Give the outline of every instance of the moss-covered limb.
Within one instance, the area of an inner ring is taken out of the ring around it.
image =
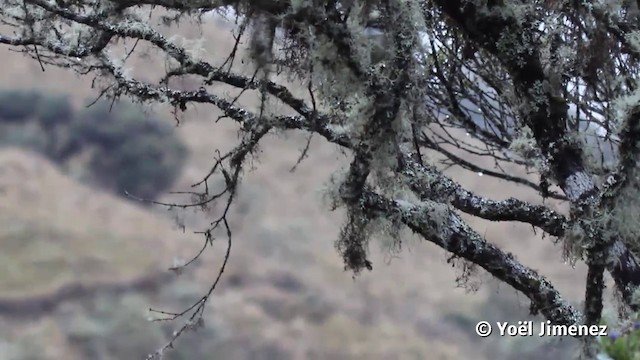
[[[465,189],[460,185],[437,170],[428,166],[423,166],[412,160],[410,155],[404,154],[402,163],[404,167],[402,171],[406,181],[421,198],[433,200],[445,200],[452,205],[462,211],[486,219],[496,221],[519,221],[533,225],[554,236],[563,236],[566,221],[565,217],[544,206],[530,204],[517,199],[510,199],[497,201],[477,196]],[[166,97],[171,103],[184,103],[193,102],[214,104],[222,109],[227,115],[245,126],[256,119],[255,115],[233,104],[226,100],[205,92],[199,92],[179,91],[164,87],[154,88],[135,80],[119,77],[119,85],[140,99],[157,101]],[[344,134],[336,131],[329,126],[325,115],[318,114],[314,117],[309,114],[310,119],[300,116],[281,116],[270,120],[273,126],[285,129],[301,129],[317,133],[333,143],[352,149],[354,145],[350,138]]]
[[[566,221],[565,217],[544,206],[534,205],[515,199],[497,201],[481,197],[473,194],[451,179],[432,167],[420,165],[412,159],[411,154],[403,154],[402,171],[406,181],[421,198],[434,200],[441,199],[446,201],[463,212],[486,219],[496,221],[520,221],[538,227],[553,236],[563,236]],[[160,101],[167,98],[169,102],[176,104],[193,102],[214,104],[224,111],[227,115],[245,126],[256,119],[255,115],[215,95],[198,91],[180,91],[165,87],[153,87],[119,74],[117,78],[120,88],[145,101]],[[347,148],[353,149],[355,145],[352,139],[345,134],[337,131],[328,124],[328,118],[325,114],[307,112],[303,110],[302,113],[308,116],[278,116],[269,121],[275,127],[285,129],[299,129],[317,133],[331,142]],[[304,102],[299,107],[305,109]],[[283,90],[277,90],[283,93],[288,92]]]
[[[633,198],[636,198],[637,160],[640,155],[640,105],[633,104],[627,111],[622,127],[619,133],[620,141],[619,147],[620,161],[616,169],[606,180],[601,190],[600,207],[607,211],[613,211],[613,224],[619,238],[610,251],[609,261],[613,276],[624,280],[616,283],[623,296],[623,299],[633,307],[638,309],[638,304],[632,302],[633,293],[640,287],[640,281],[633,275],[640,273],[640,266],[634,253],[627,245],[637,242],[638,232],[634,229],[629,232],[629,227],[634,227],[638,224],[628,224],[624,222],[629,219],[629,212],[636,212],[638,208]]]
[[[55,54],[61,55],[65,57],[84,58],[98,53],[107,47],[114,35],[114,34],[105,32],[96,37],[89,43],[84,43],[82,47],[76,47],[69,44],[48,41],[44,39],[34,36],[12,36],[0,35],[0,44],[3,44],[13,46],[41,46]]]
[[[524,123],[531,129],[536,142],[550,162],[552,174],[575,207],[581,207],[586,203],[593,204],[598,203],[590,200],[598,196],[598,190],[582,161],[582,149],[570,141],[566,133],[567,107],[566,100],[558,96],[561,89],[551,89],[553,83],[543,67],[539,52],[540,44],[526,36],[524,28],[532,26],[526,16],[515,17],[508,4],[504,4],[480,8],[477,3],[460,1],[442,1],[435,2],[458,26],[473,41],[495,56],[510,73],[514,86],[526,105],[521,112]],[[618,288],[622,291],[630,287],[629,281],[636,286],[640,285],[640,270],[637,259],[629,256],[614,262],[608,261],[608,267],[615,279]],[[603,259],[607,259],[608,246],[603,239],[593,238],[594,243],[588,253],[590,272],[594,282],[598,284],[599,272],[604,265]],[[600,308],[601,292],[590,287],[586,299],[586,308],[592,310]],[[625,248],[624,244],[618,239],[616,244],[617,248]],[[628,266],[623,268],[618,266],[623,260]],[[632,255],[626,250],[620,254]],[[600,250],[604,254],[596,254]],[[590,312],[590,317],[596,316]]]
[[[30,0],[27,2],[41,8],[50,14],[58,16],[69,21],[88,26],[92,29],[124,38],[132,38],[146,41],[154,45],[176,60],[180,64],[185,67],[191,67],[201,64],[191,57],[185,49],[173,43],[146,23],[141,20],[132,17],[120,16],[115,18],[109,15],[117,15],[107,12],[98,12],[86,14],[82,14],[69,9],[60,7],[44,0]],[[60,39],[40,39],[41,45],[46,47],[52,43],[63,43]],[[85,46],[85,44],[74,44],[68,43],[69,47],[75,46],[79,48]],[[60,55],[69,56],[68,53],[53,51]]]
[[[489,7],[479,7],[478,3],[459,1],[435,1],[443,11],[455,21],[459,27],[473,41],[494,55],[510,73],[514,86],[525,101],[522,113],[523,122],[530,128],[537,143],[551,162],[553,174],[561,188],[572,202],[577,203],[586,197],[593,196],[597,190],[590,175],[583,165],[581,148],[569,141],[566,132],[567,107],[566,100],[555,95],[559,89],[550,89],[551,82],[547,73],[544,69],[539,52],[540,44],[524,35],[533,28],[528,15],[524,14],[517,18],[509,4],[502,3]]]
[[[560,89],[552,89],[553,83],[544,69],[539,52],[540,44],[526,36],[525,29],[532,26],[526,16],[515,17],[509,4],[502,3],[491,8],[478,8],[478,3],[457,1],[436,1],[442,10],[456,22],[459,27],[475,42],[498,58],[509,72],[516,89],[526,103],[521,115],[525,124],[531,128],[536,142],[550,162],[552,174],[569,199],[573,202],[574,210],[578,216],[591,216],[600,205],[599,198],[599,191],[582,161],[582,150],[570,141],[566,131],[567,110],[566,100],[558,96]],[[603,269],[607,266],[626,300],[629,296],[628,289],[640,286],[640,268],[637,260],[624,245],[620,238],[602,238],[602,231],[595,231],[588,234],[591,243],[587,252],[587,262],[589,266],[587,294],[585,298],[587,321],[596,322],[600,315],[603,282],[601,281]],[[612,246],[619,250],[617,254],[622,257],[611,262],[608,253]]]
[[[385,6],[390,18],[394,19],[390,25],[392,35],[394,39],[394,54],[393,59],[390,63],[392,69],[388,75],[382,72],[369,79],[367,91],[373,99],[374,112],[372,117],[366,120],[362,134],[358,134],[359,142],[353,150],[355,155],[351,164],[342,189],[343,199],[348,205],[357,201],[371,171],[371,165],[374,155],[380,147],[387,143],[391,143],[398,149],[398,135],[395,130],[394,123],[397,119],[402,102],[410,91],[412,82],[411,77],[412,65],[415,61],[413,54],[418,42],[416,29],[410,24],[409,5],[396,0],[387,1]],[[384,155],[392,158],[399,154],[386,154]]]
[[[602,200],[604,206],[610,208],[621,190],[628,184],[631,176],[631,172],[637,169],[637,160],[640,155],[640,105],[634,104],[627,112],[621,131],[619,132],[620,142],[619,146],[620,160],[618,165],[614,172],[608,177],[604,184],[602,191]]]
[[[576,188],[583,189],[579,200],[575,202],[572,210],[573,217],[580,220],[586,236],[585,246],[587,255],[586,262],[589,268],[587,276],[587,284],[585,302],[585,318],[592,323],[599,321],[601,315],[598,311],[602,309],[602,292],[604,285],[601,272],[606,269],[610,272],[625,303],[635,310],[639,309],[640,305],[632,302],[633,295],[640,286],[640,265],[637,257],[629,246],[623,230],[619,227],[611,226],[617,222],[615,212],[612,221],[610,213],[612,208],[616,211],[627,211],[631,209],[622,209],[615,205],[614,192],[609,192],[609,184],[601,191],[589,180],[584,175],[581,181],[576,181]],[[637,224],[624,224],[633,227]],[[632,211],[636,210],[635,206]],[[609,180],[611,184],[615,184]]]
[[[640,267],[638,264],[636,256],[630,250],[622,241],[618,240],[613,245],[609,252],[610,259],[608,268],[616,282],[616,287],[621,293],[625,303],[630,305],[632,308],[637,310],[640,307],[632,301],[634,293],[640,288],[640,283],[638,283],[638,273],[640,273]]]
[[[206,10],[211,10],[226,6],[234,5],[238,4],[238,0],[116,0],[113,2],[117,2],[119,8],[122,9],[130,7],[148,5],[160,6],[166,9],[183,11]],[[266,11],[273,11],[274,13],[278,13],[286,9],[284,1],[273,1],[254,1],[257,5],[261,7]]]
[[[159,101],[168,100],[175,104],[186,103],[190,101],[212,103],[218,105],[231,117],[240,122],[249,121],[252,117],[244,109],[236,107],[222,99],[213,96],[204,92],[181,92],[168,89],[155,88],[133,80],[124,78],[121,73],[115,72],[119,74],[119,86],[140,99]],[[335,131],[325,122],[329,119],[320,114],[315,114],[302,102],[292,96],[284,89],[274,84],[270,86],[271,91],[299,110],[305,116],[279,117],[273,120],[278,122],[278,126],[306,129],[320,133],[331,141],[352,148],[353,142],[346,134]],[[200,69],[202,74],[206,73],[212,75],[213,78],[234,83],[237,86],[252,86],[249,81],[241,77],[233,77],[211,71],[205,64],[194,65],[193,69]],[[623,277],[629,269],[629,262],[625,261],[623,267],[617,266],[623,273],[618,272],[618,279]]]
[[[371,172],[377,170],[374,166],[374,156],[384,156],[393,161],[399,156],[399,139],[395,124],[398,120],[401,105],[412,86],[410,76],[413,54],[417,42],[416,33],[409,24],[393,26],[393,34],[395,42],[394,53],[390,74],[379,73],[371,77],[367,83],[366,91],[373,100],[373,115],[364,122],[363,130],[358,135],[357,145],[353,148],[354,156],[345,179],[340,188],[340,200],[346,204],[349,220],[338,241],[339,249],[343,255],[346,267],[356,272],[365,267],[371,269],[371,265],[366,256],[364,248],[367,236],[362,232],[367,223],[366,219],[360,223],[360,219],[367,218],[365,210],[361,208],[362,194]],[[392,17],[397,17],[400,22],[409,20],[405,13],[406,9],[399,9],[403,4],[396,0],[390,0],[387,5],[387,10]],[[389,144],[393,150],[381,155],[379,151]]]
[[[252,16],[258,13],[267,14],[274,17],[281,17],[285,15],[290,19],[296,21],[303,21],[316,27],[318,31],[333,41],[343,57],[347,65],[360,77],[365,77],[366,71],[357,60],[357,55],[353,45],[353,38],[343,22],[328,21],[327,14],[318,13],[318,7],[303,6],[294,10],[290,1],[284,0],[197,0],[193,1],[175,0],[115,0],[109,10],[85,16],[73,8],[64,6],[50,4],[44,0],[28,0],[27,3],[37,5],[50,13],[91,27],[112,34],[140,39],[149,41],[162,49],[169,55],[174,57],[182,65],[189,66],[184,60],[188,57],[185,52],[171,46],[163,46],[159,43],[173,45],[164,41],[157,41],[163,37],[149,28],[143,29],[144,26],[133,26],[130,19],[126,22],[119,23],[113,22],[109,23],[104,20],[110,17],[123,20],[122,11],[130,7],[148,6],[159,6],[166,9],[190,13],[196,11],[209,11],[225,7],[232,6],[237,13]],[[95,46],[93,51],[83,51],[79,49],[72,49],[65,52],[54,51],[53,43],[41,44],[41,41],[6,37],[0,37],[1,42],[12,45],[17,45],[23,43],[31,45],[50,45],[49,49],[61,55],[67,55],[82,58],[97,52],[99,48]],[[108,44],[108,40],[100,42],[103,48]],[[144,30],[142,37],[139,30]],[[194,66],[203,65],[194,63]]]
[[[242,89],[259,89],[266,88],[267,92],[302,115],[309,116],[313,111],[302,100],[297,98],[285,87],[270,81],[261,81],[238,75],[222,69],[217,68],[206,62],[193,57],[183,48],[178,46],[158,32],[146,25],[134,26],[131,19],[120,22],[108,19],[104,16],[90,15],[82,15],[68,9],[61,8],[42,0],[31,0],[30,3],[41,7],[51,13],[66,19],[88,26],[102,32],[90,43],[84,43],[79,46],[56,39],[41,37],[36,38],[6,37],[0,36],[0,43],[16,46],[21,45],[39,45],[64,58],[84,58],[92,55],[96,55],[106,47],[114,37],[131,38],[147,41],[175,59],[180,64],[180,68],[172,71],[173,75],[199,75],[206,79],[206,83],[220,82]],[[162,4],[178,6],[179,1],[170,1]]]
[[[350,69],[353,75],[361,81],[366,81],[369,75],[359,58],[357,51],[354,45],[354,37],[348,29],[345,23],[339,20],[340,16],[334,12],[327,14],[319,14],[317,8],[307,7],[289,16],[296,21],[302,21],[312,25],[317,32],[325,36],[332,42],[336,49],[341,61]]]
[[[544,279],[540,279],[536,273],[520,266],[512,258],[484,240],[465,225],[461,223],[451,228],[455,230],[448,238],[436,240],[445,248],[472,261],[476,261],[489,271],[500,279],[506,281],[517,289],[527,293],[549,318],[558,323],[569,323],[571,318],[578,316],[574,309],[565,308],[560,298]],[[165,88],[155,88],[143,83],[129,79],[120,74],[117,78],[120,86],[141,99],[156,100],[166,99],[176,102],[196,102],[211,103],[221,107],[230,117],[241,123],[251,123],[257,116],[226,101],[205,92],[182,92]],[[352,139],[315,119],[308,119],[302,116],[292,116],[288,117],[280,117],[273,119],[275,126],[291,128],[306,129],[318,132],[329,140],[348,147],[353,146]],[[419,221],[414,216],[415,226],[421,226],[422,232],[427,231],[425,218]],[[452,226],[460,219],[454,216]],[[467,241],[465,236],[470,236],[475,241]],[[535,290],[540,293],[534,295]]]
[[[596,258],[599,254],[595,252],[590,252],[588,262],[589,263],[586,283],[584,313],[584,323],[587,325],[598,325],[601,323],[603,307],[603,294],[605,286],[604,279],[604,275],[605,267],[602,261]],[[587,358],[593,358],[595,354],[594,352],[596,343],[596,337],[583,337],[583,355]]]
[[[400,173],[404,176],[404,180],[419,197],[424,200],[433,200],[448,203],[459,210],[474,216],[494,221],[519,221],[538,227],[550,235],[559,237],[563,236],[568,220],[562,215],[542,205],[534,205],[514,198],[498,201],[475,195],[433,167],[420,164],[413,160],[411,154],[404,153],[402,156]],[[342,133],[336,131],[321,121],[311,122],[302,117],[279,117],[280,127],[292,129],[302,129],[317,133],[331,142],[347,148],[353,148],[352,139]]]
[[[572,306],[566,302],[560,294],[549,281],[535,271],[521,264],[510,254],[504,252],[494,245],[488,242],[472,229],[453,211],[440,212],[436,203],[427,201],[421,204],[412,204],[407,202],[391,200],[370,191],[364,191],[363,196],[363,207],[373,212],[381,213],[385,216],[400,216],[403,222],[415,232],[421,235],[427,240],[456,255],[474,263],[483,268],[498,279],[508,284],[528,297],[532,303],[532,309],[536,309],[555,324],[578,324],[582,322],[582,314]]]
[[[624,232],[620,226],[616,226],[617,236],[604,236],[612,227],[611,221],[601,221],[600,229],[596,229],[598,237],[603,239],[599,242],[595,243],[588,253],[587,263],[589,264],[585,303],[585,318],[593,324],[599,320],[598,314],[603,310],[601,302],[603,282],[602,272],[605,265],[609,265],[613,275],[627,281],[615,281],[623,297],[634,308],[639,304],[632,304],[633,291],[639,287],[638,280],[628,274],[637,274],[639,270],[637,260],[623,242],[629,242],[629,235]],[[620,152],[620,161],[615,171],[608,177],[599,194],[600,198],[594,197],[595,206],[599,208],[598,212],[607,211],[635,211],[636,207],[632,209],[624,208],[624,203],[630,199],[618,199],[625,194],[621,190],[627,186],[637,168],[637,159],[640,154],[640,107],[636,105],[630,108],[624,121],[622,129],[619,134],[620,140],[619,148]],[[581,208],[589,208],[587,203]],[[613,257],[607,253],[612,252]]]
[[[593,188],[584,194],[572,205],[571,216],[584,234],[578,245],[585,249],[586,255],[586,263],[588,267],[586,281],[584,306],[585,324],[594,325],[600,322],[603,308],[604,272],[607,268],[613,269],[609,254],[611,248],[616,240],[614,236],[609,236],[606,230],[608,226],[605,214],[599,208],[599,198],[597,192],[594,196]],[[585,350],[588,354],[592,348],[590,339],[585,344]]]
[[[538,227],[550,235],[559,237],[564,235],[568,220],[561,214],[541,205],[534,205],[514,198],[498,201],[475,195],[433,167],[417,163],[409,153],[402,154],[400,173],[404,176],[404,180],[421,199],[440,201],[450,204],[459,210],[474,216],[494,221],[518,221]],[[319,134],[330,142],[337,144],[346,148],[352,148],[354,145],[351,138],[331,128],[327,123],[322,121],[323,116],[319,115],[316,121],[310,121],[301,116],[283,117],[277,117],[278,127],[290,129],[302,129]]]
[[[630,41],[629,34],[639,29],[638,24],[632,16],[625,18],[618,16],[612,16],[613,14],[605,3],[592,5],[587,3],[576,3],[583,10],[594,17],[621,45],[620,50],[625,54],[629,55],[635,60],[640,59],[640,49]],[[626,7],[624,2],[622,7]],[[628,9],[626,10],[630,12],[634,12]],[[630,1],[627,5],[631,3]]]
[[[601,255],[596,252],[591,252],[588,262],[591,264],[588,269],[585,293],[585,307],[584,311],[585,319],[585,323],[589,325],[599,324],[603,308],[602,298],[603,296],[603,290],[605,286],[604,281],[604,273],[605,267],[602,262],[596,257]]]
[[[523,105],[520,110],[523,121],[532,131],[535,139],[544,155],[550,159],[553,174],[569,198],[580,195],[567,182],[578,171],[583,169],[581,148],[570,142],[566,136],[567,106],[566,100],[556,94],[562,93],[561,88],[551,88],[553,83],[545,70],[540,55],[540,44],[529,36],[535,27],[531,21],[531,14],[522,14],[517,18],[514,9],[509,7],[513,4],[504,3],[490,7],[480,7],[477,2],[436,0],[436,4],[445,12],[471,40],[495,56],[509,72],[515,88],[523,101]]]
[[[498,201],[478,196],[465,189],[461,185],[449,178],[433,167],[426,165],[421,165],[412,160],[405,160],[402,172],[406,181],[414,192],[423,200],[431,200],[445,202],[466,213],[492,221],[520,221],[538,227],[550,235],[559,237],[563,236],[568,220],[561,214],[541,205],[534,205],[514,198]],[[405,156],[405,159],[410,159],[410,156]]]

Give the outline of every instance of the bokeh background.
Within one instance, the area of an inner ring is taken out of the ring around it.
[[[178,127],[169,107],[144,108],[125,104],[100,103],[88,109],[83,106],[98,94],[88,79],[49,66],[43,73],[38,63],[6,48],[0,48],[0,301],[0,359],[14,360],[43,359],[142,359],[165,343],[182,322],[149,322],[149,308],[179,312],[200,297],[215,278],[225,253],[226,240],[219,237],[197,262],[179,276],[167,270],[178,259],[186,259],[200,248],[204,237],[192,232],[204,230],[218,207],[208,211],[172,209],[147,205],[123,196],[122,189],[171,203],[191,200],[167,192],[185,191],[207,174],[217,149],[229,149],[238,139],[238,128],[227,119],[215,124],[219,112],[210,107],[189,107]],[[166,359],[519,359],[566,358],[574,351],[571,339],[477,337],[473,331],[476,321],[541,320],[529,315],[526,299],[480,270],[449,265],[448,254],[429,243],[408,237],[401,252],[390,252],[383,241],[370,243],[374,270],[356,276],[343,270],[342,260],[334,247],[343,219],[340,211],[330,212],[320,196],[331,174],[349,163],[339,148],[314,137],[308,156],[295,172],[290,172],[306,143],[305,133],[275,133],[266,139],[245,179],[230,218],[234,233],[231,259],[220,284],[206,310],[205,327],[180,337]],[[479,232],[555,282],[569,300],[579,305],[583,294],[585,269],[562,261],[562,246],[519,223],[495,223],[474,219],[470,221]],[[226,23],[210,18],[201,29],[190,23],[166,31],[193,41],[213,63],[221,63],[234,45]],[[445,172],[474,192],[499,200],[514,196],[537,203],[542,201],[527,189],[452,167]],[[144,78],[163,68],[163,56],[154,53],[133,62],[132,73]],[[250,108],[258,106],[258,99],[250,93],[241,100]],[[201,85],[187,80],[174,86],[195,89]],[[489,159],[471,159],[490,167]],[[506,170],[523,174],[523,169],[513,168]]]

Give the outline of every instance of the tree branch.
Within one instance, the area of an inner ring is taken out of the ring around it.
[[[562,89],[554,88],[541,63],[538,43],[525,34],[524,27],[529,26],[533,32],[530,14],[521,15],[522,22],[510,15],[510,10],[502,6],[479,8],[472,2],[435,0],[439,7],[475,42],[497,58],[509,72],[519,96],[525,99],[525,106],[521,113],[524,122],[532,129],[535,139],[550,163],[552,172],[559,185],[580,213],[595,213],[586,207],[599,207],[598,190],[582,161],[582,150],[567,139],[566,135],[567,105],[566,100],[561,97]],[[619,238],[615,244],[621,257],[616,261],[608,261],[607,253],[609,249],[604,239],[593,238],[593,248],[588,250],[589,280],[599,285],[600,270],[604,268],[603,260],[607,262],[607,266],[624,297],[628,296],[628,288],[640,285],[640,265]],[[601,289],[597,291],[591,286],[585,299],[590,321],[599,319],[600,314],[594,315],[590,310],[601,309]],[[616,264],[624,263],[628,266],[622,268]],[[594,236],[599,232],[588,234]]]
[[[371,191],[363,192],[364,208],[387,216],[391,215],[400,216],[403,222],[416,233],[420,234],[424,238],[457,256],[464,258],[480,266],[497,278],[508,284],[528,297],[532,303],[532,312],[540,312],[554,324],[572,325],[582,323],[582,314],[566,302],[552,285],[543,277],[533,270],[521,265],[511,254],[505,253],[494,245],[488,242],[464,223],[460,217],[450,210],[437,211],[438,204],[428,201],[416,205],[401,201],[387,199]]]

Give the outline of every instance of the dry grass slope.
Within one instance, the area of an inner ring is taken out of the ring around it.
[[[135,204],[122,201],[113,196],[80,184],[61,173],[54,165],[37,155],[14,149],[0,150],[0,236],[2,249],[0,256],[0,287],[3,299],[21,297],[41,296],[75,284],[90,286],[102,283],[114,283],[131,282],[150,273],[166,270],[170,257],[180,253],[174,230],[164,219],[149,213]]]

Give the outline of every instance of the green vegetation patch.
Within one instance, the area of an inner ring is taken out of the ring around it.
[[[122,196],[127,192],[137,197],[153,200],[169,190],[181,173],[188,153],[186,144],[182,142],[173,126],[168,122],[146,114],[139,108],[130,103],[124,102],[113,103],[101,101],[87,108],[75,110],[67,95],[52,94],[19,90],[0,91],[0,146],[19,146],[41,154],[54,162],[63,169],[92,184]]]

